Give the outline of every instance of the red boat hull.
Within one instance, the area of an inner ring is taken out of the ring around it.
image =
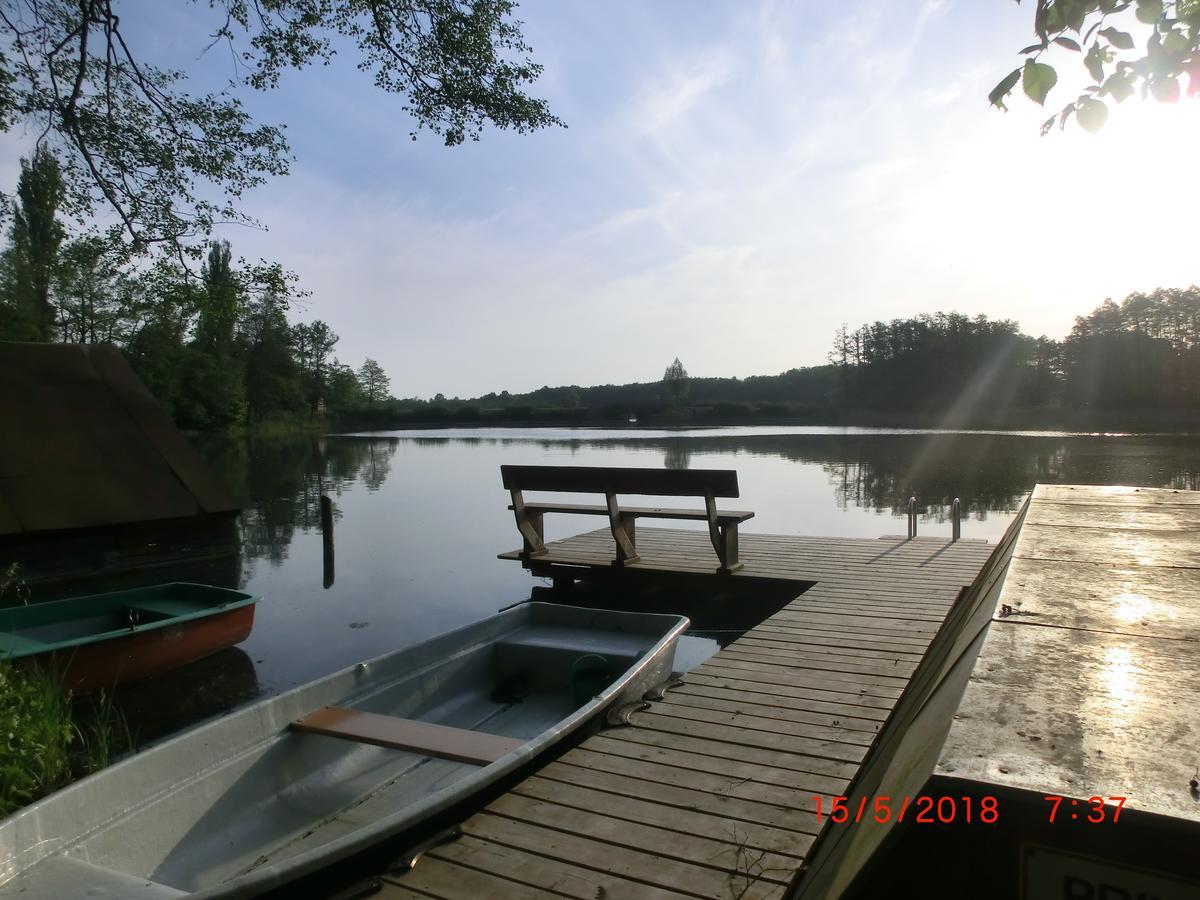
[[[164,673],[234,645],[245,639],[252,630],[255,604],[250,605],[165,627],[141,632],[75,648],[26,658],[29,663],[42,666],[49,662],[61,675],[64,687],[75,693],[88,693]]]

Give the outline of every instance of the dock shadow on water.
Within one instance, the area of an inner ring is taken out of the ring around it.
[[[692,577],[679,574],[669,579],[640,583],[632,579],[613,584],[576,583],[568,588],[536,585],[531,592],[530,600],[564,603],[591,608],[685,615],[692,624],[676,646],[676,670],[691,670],[798,597],[816,583],[753,578],[723,579],[726,583],[714,589],[713,576]]]

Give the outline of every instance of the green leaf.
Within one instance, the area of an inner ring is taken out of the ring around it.
[[[1019,51],[1020,55],[1026,55],[1043,49],[1047,46],[1042,43],[1035,43],[1028,46]]]
[[[1103,101],[1089,98],[1079,102],[1077,109],[1077,118],[1081,126],[1090,133],[1096,133],[1103,127],[1107,120],[1109,114],[1107,106]]]
[[[1127,98],[1132,95],[1134,88],[1128,75],[1118,73],[1111,76],[1104,82],[1100,95],[1107,95],[1111,96],[1119,103],[1123,102]]]
[[[1163,5],[1162,0],[1137,0],[1136,17],[1139,21],[1148,24],[1154,24],[1162,17],[1163,11]]]
[[[1022,81],[1024,91],[1029,98],[1043,106],[1049,92],[1055,85],[1057,81],[1057,75],[1055,69],[1049,65],[1027,60],[1023,68]]]
[[[1066,48],[1077,52],[1081,52],[1081,47],[1075,40],[1065,37],[1060,36],[1060,37],[1055,38],[1055,43]]]
[[[1013,89],[1020,78],[1022,70],[1019,68],[1014,70],[999,83],[989,94],[988,99],[990,104],[995,106],[1000,109],[1005,109],[1004,100]]]
[[[1111,27],[1100,30],[1099,34],[1105,38],[1112,46],[1118,49],[1125,50],[1133,49],[1134,45],[1133,38],[1127,33]]]
[[[1041,136],[1045,136],[1050,131],[1054,125],[1057,117],[1056,116],[1052,116],[1042,124],[1040,131]]]
[[[1095,81],[1099,82],[1103,80],[1104,76],[1104,67],[1107,57],[1103,49],[1096,43],[1091,46],[1084,59],[1084,64]]]
[[[1188,40],[1182,32],[1173,29],[1165,34],[1162,41],[1163,50],[1168,53],[1174,55],[1181,55],[1187,52],[1190,48],[1190,44]]]
[[[1177,103],[1180,97],[1180,85],[1177,78],[1171,77],[1157,79],[1151,83],[1150,88],[1151,93],[1158,101],[1166,103]]]

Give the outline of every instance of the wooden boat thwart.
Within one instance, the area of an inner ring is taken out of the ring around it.
[[[0,895],[39,900],[79,895],[84,886],[136,898],[245,897],[270,889],[408,829],[521,767],[614,704],[633,701],[670,674],[677,638],[688,625],[687,618],[528,603],[424,643],[362,663],[195,728],[64,789],[0,823]]]
[[[171,583],[155,586],[0,609],[0,660],[21,660],[54,667],[62,677],[64,686],[80,694],[160,674],[243,641],[252,630],[256,597],[238,591],[188,583]]]

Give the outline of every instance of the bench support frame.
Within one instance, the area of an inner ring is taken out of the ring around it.
[[[701,519],[707,522],[710,540],[719,561],[718,574],[731,574],[743,567],[739,559],[738,528],[740,522],[753,516],[752,512],[719,512],[716,503],[716,496],[738,496],[736,473],[731,470],[662,471],[646,469],[614,469],[579,467],[528,467],[501,466],[505,488],[510,489],[511,507],[524,544],[518,558],[527,561],[547,557],[543,520],[545,512],[607,515],[616,551],[612,565],[617,568],[634,565],[640,561],[636,543],[636,519],[641,516],[680,519]],[[704,496],[704,510],[621,507],[617,495],[622,493],[649,495]],[[605,506],[541,503],[525,504],[523,489],[582,492],[604,492]]]

